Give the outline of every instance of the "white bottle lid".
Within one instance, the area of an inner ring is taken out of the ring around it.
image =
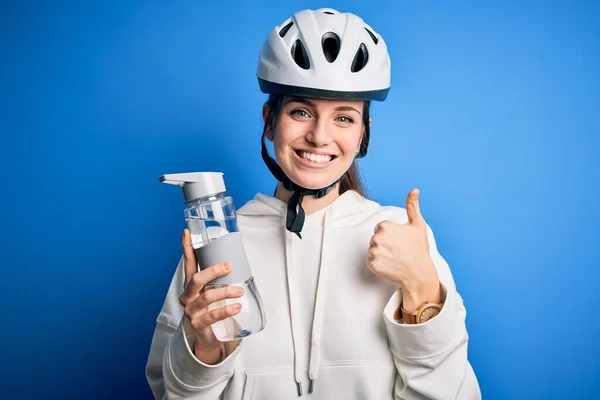
[[[219,172],[195,172],[193,173],[167,174],[160,177],[159,180],[163,183],[181,186],[183,191],[184,197],[186,203],[203,197],[208,197],[226,192],[226,189],[223,177],[223,173]]]

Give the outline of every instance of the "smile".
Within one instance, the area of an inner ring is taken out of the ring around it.
[[[305,151],[296,151],[296,154],[301,158],[305,160],[310,161],[317,164],[324,164],[336,158],[336,156],[334,156],[326,154],[320,154],[312,153]]]

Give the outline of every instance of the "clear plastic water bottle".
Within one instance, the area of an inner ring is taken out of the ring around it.
[[[241,234],[238,229],[236,210],[232,198],[227,196],[222,173],[207,172],[170,174],[159,177],[161,182],[182,187],[185,201],[189,207],[184,212],[200,270],[222,262],[229,262],[232,267],[231,273],[207,283],[203,290],[208,290],[230,286],[240,286],[246,291],[241,298],[230,299],[216,302],[209,306],[209,310],[237,303],[242,305],[241,310],[238,314],[211,325],[216,337],[223,342],[242,338],[260,331],[265,327],[266,319],[263,304],[252,275],[243,244]]]

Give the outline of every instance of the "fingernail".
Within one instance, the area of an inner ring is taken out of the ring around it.
[[[231,267],[229,263],[224,263],[223,268],[223,269],[225,272],[229,272],[231,269]]]
[[[236,290],[236,294],[239,296],[243,295],[244,294],[244,290],[241,288],[240,288]]]
[[[241,304],[237,303],[239,304],[235,304],[233,308],[234,308],[235,311],[239,311],[241,308]]]

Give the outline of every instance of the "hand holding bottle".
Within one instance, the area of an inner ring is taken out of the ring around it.
[[[228,299],[240,298],[244,293],[243,287],[233,286],[203,290],[206,284],[219,277],[227,275],[231,270],[231,266],[226,263],[214,265],[198,272],[198,265],[191,239],[190,231],[186,228],[183,233],[182,243],[184,258],[185,280],[185,288],[180,297],[180,302],[184,309],[184,316],[195,331],[194,354],[201,361],[208,364],[213,364],[221,358],[221,347],[222,343],[215,335],[211,325],[218,321],[224,320],[239,313],[241,309],[241,304],[237,303],[208,310],[211,304]]]

